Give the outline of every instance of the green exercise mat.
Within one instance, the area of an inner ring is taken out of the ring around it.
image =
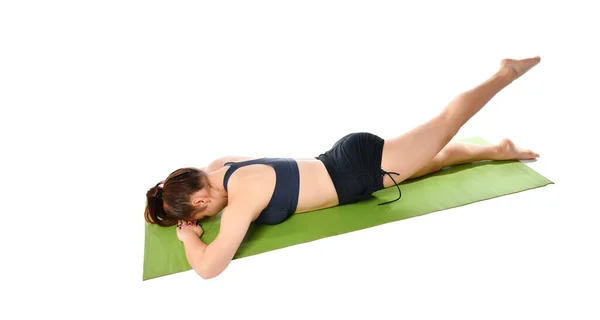
[[[402,199],[379,207],[378,203],[397,198],[398,192],[395,186],[374,193],[372,198],[358,203],[298,214],[295,214],[283,223],[276,225],[264,225],[252,224],[246,237],[234,257],[236,259],[341,234],[442,210],[552,184],[552,182],[519,161],[484,161],[447,168],[430,175],[401,183]],[[185,257],[183,245],[177,238],[174,226],[166,228],[146,223],[143,274],[143,281],[192,269]],[[208,219],[202,223],[204,231],[202,239],[206,244],[214,240],[219,230],[220,222],[220,215]],[[476,137],[460,141],[481,144],[488,144],[483,139]]]

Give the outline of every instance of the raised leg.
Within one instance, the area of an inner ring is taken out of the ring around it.
[[[539,154],[529,150],[517,147],[510,139],[503,139],[498,145],[479,145],[460,142],[451,142],[447,145],[426,165],[409,178],[417,178],[440,170],[446,167],[479,161],[488,160],[527,160],[539,158]]]
[[[479,111],[500,91],[540,62],[540,57],[521,60],[508,59],[502,60],[500,69],[486,81],[474,88],[458,95],[437,115],[427,122],[400,136],[390,139],[386,139],[383,150],[381,168],[386,171],[399,173],[393,180],[388,176],[384,176],[384,186],[388,187],[407,179],[411,177],[430,162],[451,140],[463,125]]]

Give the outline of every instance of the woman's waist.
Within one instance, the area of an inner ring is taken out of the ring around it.
[[[300,185],[296,213],[317,210],[337,205],[338,201],[335,187],[325,165],[320,160],[314,159],[298,160],[298,164],[300,175]]]

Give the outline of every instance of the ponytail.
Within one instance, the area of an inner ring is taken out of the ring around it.
[[[161,181],[153,187],[147,191],[146,195],[147,199],[147,204],[145,212],[145,218],[146,222],[164,227],[175,225],[177,223],[177,219],[170,219],[167,214],[164,208],[164,203],[162,197],[162,187],[158,187],[164,182]]]

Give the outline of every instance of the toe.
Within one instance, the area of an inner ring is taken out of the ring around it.
[[[530,157],[534,158],[538,158],[539,156],[540,155],[536,153],[530,150],[529,149],[528,153]]]

